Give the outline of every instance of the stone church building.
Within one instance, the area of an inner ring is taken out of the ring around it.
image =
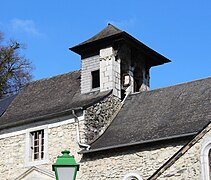
[[[107,27],[91,38],[69,49],[81,56],[81,70],[79,70],[49,78],[34,81],[25,86],[20,93],[0,100],[0,180],[51,180],[55,179],[52,169],[52,165],[62,150],[69,149],[80,165],[80,169],[77,175],[77,180],[105,180],[109,179],[116,180],[172,180],[211,180],[211,165],[210,161],[211,151],[211,77],[168,87],[150,90],[150,69],[171,61],[145,45],[124,31],[120,30],[109,23]]]

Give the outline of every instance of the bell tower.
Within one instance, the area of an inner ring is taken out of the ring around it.
[[[122,99],[123,99],[126,92],[136,92],[149,90],[150,84],[150,68],[155,66],[170,62],[170,60],[153,50],[148,47],[124,31],[121,30],[110,24],[108,26],[91,38],[69,49],[82,56],[81,57],[81,93],[83,94],[92,92],[97,91],[105,91],[112,90],[113,94],[114,95]]]

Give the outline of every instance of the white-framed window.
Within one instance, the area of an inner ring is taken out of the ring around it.
[[[44,158],[45,151],[44,150],[44,129],[41,130],[30,132],[31,145],[30,150],[31,148],[30,152],[31,151],[30,153],[31,157],[31,161],[36,161],[43,160]]]
[[[141,176],[139,174],[135,173],[129,173],[125,175],[123,179],[124,180],[142,180]]]
[[[202,143],[201,154],[201,159],[200,157],[201,161],[202,175],[202,180],[211,180],[211,137],[207,137]]]
[[[29,129],[26,133],[26,141],[25,154],[26,152],[25,159],[25,166],[33,166],[41,164],[44,164],[48,162],[48,158],[47,149],[48,148],[47,143],[48,143],[47,128],[41,128],[39,129],[35,128],[31,128],[33,129]]]

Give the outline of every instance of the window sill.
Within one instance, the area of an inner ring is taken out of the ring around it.
[[[96,87],[98,88],[92,88],[90,92],[99,91],[100,89],[100,87]]]

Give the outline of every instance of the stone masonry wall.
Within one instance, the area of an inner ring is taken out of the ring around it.
[[[121,103],[119,98],[116,97],[111,94],[103,100],[91,106],[86,109],[85,121],[84,126],[85,124],[85,132],[86,142],[89,143],[91,142],[101,135],[111,122],[113,119],[113,115],[114,117],[116,112],[117,113]]]
[[[100,91],[105,91],[113,89],[113,94],[118,97],[120,98],[121,97],[121,93],[120,74],[120,59],[116,59],[116,57],[114,49],[111,47],[107,47],[109,48],[101,49],[100,52]]]
[[[5,180],[11,180],[15,179],[19,174],[20,176],[21,170],[23,173],[26,169],[24,168],[24,164],[25,144],[25,136],[26,135],[22,134],[21,135],[0,139],[0,148],[1,146],[0,153],[0,179]]]
[[[134,150],[131,146],[125,151],[121,152],[121,151],[112,152],[101,155],[95,153],[92,158],[89,157],[85,158],[83,157],[80,163],[80,170],[78,175],[78,179],[83,180],[109,180],[107,179],[116,180],[122,180],[125,175],[132,172],[138,174],[145,180],[151,175],[165,162],[176,152],[185,144],[183,143],[177,145],[171,146],[171,145],[163,147],[156,147],[148,149],[143,150],[139,149]]]
[[[1,146],[0,153],[0,179],[3,180],[13,180],[30,168],[31,167],[25,167],[25,162],[24,164],[25,156],[26,134],[24,133],[25,134],[21,134],[10,137],[0,139],[0,148]],[[76,137],[75,124],[71,123],[72,124],[68,124],[48,129],[48,151],[49,161],[47,164],[39,165],[37,166],[42,169],[49,170],[49,172],[52,172],[52,165],[55,161],[57,156],[61,153],[61,151],[66,149],[70,149],[71,153],[75,156],[77,162],[79,162],[81,158],[81,157],[77,152],[81,151],[80,150],[78,146],[76,141]]]
[[[70,149],[72,154],[76,156],[76,161],[80,163],[80,170],[77,176],[77,180],[105,180],[109,179],[116,180],[121,180],[127,173],[134,172],[139,174],[144,180],[150,177],[153,173],[185,144],[185,142],[181,142],[174,145],[168,145],[164,146],[159,145],[146,149],[128,147],[125,151],[113,151],[101,153],[95,153],[92,157],[84,156],[83,158],[78,153],[80,150],[76,142],[76,137],[75,124],[73,123],[68,124],[48,129],[48,148],[49,162],[42,165],[38,165],[39,168],[51,171],[52,173],[52,165],[62,150],[66,149]],[[0,179],[7,180],[13,180],[31,167],[25,167],[24,161],[25,157],[25,150],[26,138],[25,134],[21,134],[0,139]],[[197,143],[173,165],[162,174],[158,179],[164,180],[169,179],[184,179],[201,179],[201,164],[200,159],[201,149],[204,139],[211,136],[211,132],[209,132],[201,141]]]
[[[202,171],[202,166],[201,168],[202,163],[200,158],[202,149],[203,143],[206,138],[209,138],[211,141],[211,131],[209,131],[202,139],[193,146],[181,157],[168,169],[159,177],[157,178],[160,180],[168,179],[169,180],[196,180],[203,179],[201,169]]]
[[[60,152],[65,149],[70,149],[72,154],[76,156],[76,161],[80,163],[80,171],[78,172],[77,179],[80,180],[105,180],[109,179],[116,180],[121,180],[124,176],[126,174],[130,172],[136,172],[146,179],[167,160],[177,151],[180,149],[183,144],[175,145],[176,146],[156,147],[152,148],[143,150],[133,150],[130,148],[125,152],[108,153],[105,155],[101,155],[99,154],[92,158],[82,158],[78,153],[80,150],[76,142],[76,138],[75,123],[68,124],[48,129],[48,150],[49,162],[42,165],[38,165],[39,168],[52,172],[52,165],[55,161]],[[31,167],[25,167],[24,163],[25,153],[25,134],[18,135],[6,138],[0,139],[0,147],[1,145],[0,156],[3,158],[0,158],[0,179],[9,180],[13,180]]]
[[[101,69],[100,68],[100,64],[99,55],[94,55],[96,56],[89,57],[81,60],[81,92],[82,94],[87,93],[92,91],[92,81],[91,72],[97,70]]]

